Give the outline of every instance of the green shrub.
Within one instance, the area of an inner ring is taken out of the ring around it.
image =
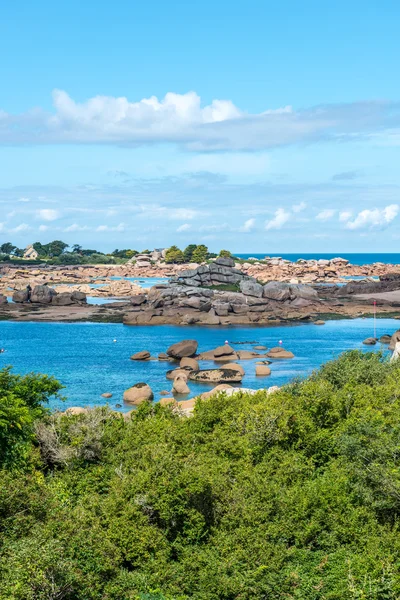
[[[223,394],[198,402],[191,418],[182,417],[171,409],[149,404],[141,405],[128,422],[105,408],[76,416],[44,416],[37,441],[43,461],[41,470],[0,474],[0,600],[59,598],[67,600],[226,600],[283,599],[312,600],[394,600],[400,598],[400,387],[400,363],[389,364],[381,355],[351,351],[324,366],[310,378],[289,385],[274,393],[238,394],[228,398]],[[53,430],[54,456],[67,452],[68,460],[48,460],[42,430]]]

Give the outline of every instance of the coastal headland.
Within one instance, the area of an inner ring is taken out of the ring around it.
[[[128,325],[163,324],[186,325],[240,325],[257,324],[270,325],[284,321],[320,321],[327,318],[357,317],[370,314],[400,316],[400,266],[377,263],[369,265],[353,265],[340,257],[329,260],[291,262],[275,258],[262,261],[238,262],[229,257],[219,257],[209,263],[176,265],[147,261],[138,261],[134,264],[117,265],[53,266],[48,265],[18,268],[14,265],[3,265],[0,272],[0,319],[23,321],[89,321],[122,322]],[[148,290],[142,288],[140,279],[150,277],[164,279],[165,283],[153,286]],[[105,304],[87,304],[88,295],[116,300]]]

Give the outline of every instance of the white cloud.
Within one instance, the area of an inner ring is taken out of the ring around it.
[[[353,221],[347,221],[345,228],[352,230],[367,228],[382,228],[390,224],[397,216],[399,212],[399,205],[393,204],[381,209],[376,208],[374,209],[366,209],[358,213]]]
[[[84,231],[89,229],[89,227],[87,226],[82,226],[76,223],[73,224],[69,226],[64,229],[64,232],[69,232]]]
[[[177,208],[175,209],[167,209],[167,215],[169,219],[176,220],[191,220],[193,219],[199,214],[198,211],[191,209],[181,208]]]
[[[48,221],[53,221],[58,219],[60,215],[58,211],[53,209],[41,209],[37,211],[37,217],[43,220]]]
[[[119,225],[115,226],[101,225],[96,228],[96,231],[99,232],[113,231],[120,232],[124,232],[126,227],[124,223],[120,223]]]
[[[239,231],[247,233],[247,232],[251,232],[254,229],[256,222],[255,218],[251,218],[247,220],[246,220],[242,227],[239,230]]]
[[[31,229],[31,228],[28,224],[24,223],[21,224],[9,230],[10,232],[15,233],[19,233],[27,231]]]
[[[18,199],[18,202],[22,202],[25,203],[30,202],[30,199],[26,197],[22,197]]]
[[[348,221],[353,215],[352,211],[341,211],[339,214],[339,221],[344,222]]]
[[[289,212],[282,208],[280,208],[275,211],[275,214],[274,218],[270,220],[265,222],[265,230],[275,229],[279,229],[289,220],[291,216],[290,212]]]
[[[334,217],[335,213],[336,215],[336,210],[334,209],[325,209],[317,214],[316,219],[320,221],[327,221]]]
[[[207,231],[213,232],[222,231],[228,229],[228,224],[226,223],[220,223],[222,224],[204,225],[198,228],[200,232]]]
[[[190,224],[186,223],[184,224],[183,224],[177,228],[177,232],[182,232],[190,230],[193,227]]]
[[[133,102],[124,97],[95,96],[81,103],[75,101],[64,91],[56,89],[53,93],[53,109],[50,113],[40,109],[32,109],[22,114],[16,115],[0,111],[0,143],[27,144],[86,143],[138,145],[160,143],[177,143],[191,150],[204,151],[216,150],[229,151],[257,150],[306,142],[314,142],[330,140],[350,141],[361,136],[374,140],[376,135],[386,139],[398,137],[400,104],[396,102],[372,101],[344,104],[323,105],[295,111],[290,107],[264,110],[256,114],[249,114],[234,105],[231,100],[214,99],[209,105],[202,106],[201,98],[193,91],[183,94],[170,92],[160,99],[154,96]]]
[[[292,206],[292,210],[294,213],[298,213],[304,211],[307,206],[306,202],[303,201],[301,202]]]

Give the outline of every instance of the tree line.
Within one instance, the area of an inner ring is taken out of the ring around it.
[[[104,253],[98,250],[85,248],[79,244],[75,244],[70,247],[68,244],[60,240],[55,240],[44,245],[40,242],[36,242],[32,245],[38,256],[38,260],[49,262],[52,264],[75,264],[118,263],[133,259],[139,254],[151,254],[148,249],[140,251],[133,249],[116,249],[110,253]],[[192,262],[201,263],[216,257],[218,255],[210,252],[206,245],[189,244],[183,251],[175,245],[171,246],[165,253],[165,262],[175,264]],[[22,259],[26,250],[19,248],[10,242],[6,242],[0,245],[0,260]],[[230,252],[222,249],[218,256],[232,256]]]

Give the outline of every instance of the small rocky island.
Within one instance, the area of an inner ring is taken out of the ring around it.
[[[149,290],[143,290],[139,284],[123,279],[116,281],[108,279],[106,294],[113,290],[117,297],[108,304],[97,305],[87,304],[87,295],[94,293],[88,282],[103,281],[86,272],[84,282],[77,284],[85,270],[77,271],[31,271],[27,269],[23,273],[5,272],[0,280],[5,287],[0,295],[0,319],[48,321],[89,321],[122,322],[128,325],[166,324],[185,325],[225,325],[272,324],[283,321],[310,320],[320,323],[325,318],[340,316],[354,317],[371,314],[375,309],[378,314],[400,316],[400,272],[388,273],[386,267],[379,280],[350,281],[345,284],[331,283],[328,269],[348,268],[342,259],[333,259],[333,265],[319,265],[319,261],[313,261],[312,267],[320,269],[321,282],[305,283],[296,278],[277,280],[275,259],[268,276],[265,271],[262,279],[250,274],[250,269],[236,263],[233,258],[219,257],[207,264],[195,265],[190,268],[173,270],[166,284],[156,285]],[[283,261],[281,274],[288,268],[287,261]],[[298,266],[304,271],[305,266],[300,262]],[[11,292],[13,302],[7,301]]]

